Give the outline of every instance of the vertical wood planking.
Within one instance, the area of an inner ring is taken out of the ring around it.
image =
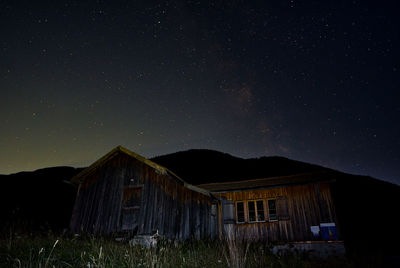
[[[327,214],[326,219],[334,223],[336,219],[330,191],[330,187],[328,183],[319,183],[320,200],[318,200],[313,184],[292,186],[267,189],[220,193],[215,195],[234,201],[240,201],[260,199],[269,199],[283,196],[287,198],[287,203],[289,214],[289,220],[280,220],[276,222],[266,222],[252,223],[236,224],[236,231],[243,236],[252,239],[262,240],[271,242],[276,241],[305,241],[314,239],[310,230],[310,225],[319,225]],[[323,211],[318,208],[321,206]]]
[[[213,230],[217,230],[217,222],[213,221],[215,226],[211,226],[211,205],[213,198],[186,188],[178,181],[167,174],[160,174],[153,168],[127,155],[121,154],[112,158],[87,177],[80,187],[79,195],[77,196],[71,222],[71,229],[75,232],[80,232],[104,234],[110,234],[121,231],[120,218],[124,187],[133,181],[138,185],[143,185],[141,205],[139,213],[138,234],[153,234],[157,229],[160,235],[170,238],[186,239],[192,236],[198,238],[215,236]]]

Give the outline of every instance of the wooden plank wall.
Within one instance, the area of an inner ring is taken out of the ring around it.
[[[153,234],[158,230],[159,234],[169,238],[184,239],[191,237],[199,238],[214,237],[218,234],[218,227],[216,217],[211,215],[212,198],[186,188],[179,182],[167,175],[160,174],[154,169],[131,157],[122,154],[113,158],[92,174],[80,185],[70,225],[72,231],[76,232],[110,234],[120,231],[121,227],[120,221],[123,189],[127,186],[143,185],[141,206],[139,214],[139,223],[138,234]]]
[[[126,178],[135,178],[138,185],[141,182],[142,178],[138,169],[130,165],[130,160],[125,157],[120,156],[112,159],[87,177],[83,183],[79,185],[79,189],[76,200],[71,220],[70,229],[75,232],[92,233],[99,233],[108,234],[119,231],[119,223],[122,200],[122,192]]]
[[[267,189],[238,192],[218,193],[216,196],[224,197],[229,200],[236,201],[240,201],[260,199],[272,199],[280,197],[287,197],[287,202],[289,215],[289,219],[270,222],[235,224],[237,235],[246,239],[259,240],[269,242],[282,241],[302,241],[315,240],[310,230],[310,226],[314,225],[318,225],[323,222],[336,222],[336,218],[331,196],[329,184],[325,183],[314,184]]]
[[[186,188],[182,185],[164,175],[160,175],[153,172],[150,172],[144,186],[142,206],[138,234],[152,234],[157,231],[166,237],[181,239],[186,239],[190,237],[194,237],[198,239],[206,237],[215,237],[217,233],[217,227],[216,216],[211,215],[212,198]]]

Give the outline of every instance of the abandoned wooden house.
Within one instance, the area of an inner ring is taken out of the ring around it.
[[[197,186],[208,191],[219,200],[218,204],[219,220],[219,232],[226,235],[233,232],[237,236],[251,240],[260,240],[270,242],[277,242],[325,240],[338,240],[338,234],[336,227],[336,217],[330,191],[330,183],[335,180],[327,173],[319,172],[298,175],[231,182],[202,184]]]
[[[119,146],[72,178],[71,182],[79,184],[75,203],[69,228],[74,232],[93,233],[109,235],[117,233],[126,232],[131,236],[136,235],[147,235],[157,233],[168,238],[185,239],[192,237],[198,238],[215,237],[217,233],[217,225],[216,216],[212,210],[215,200],[209,192],[186,183],[172,172],[161,166],[120,146]]]
[[[330,183],[335,179],[328,173],[320,172],[290,176],[220,183],[211,183],[194,186],[185,182],[171,171],[120,146],[119,146],[74,177],[71,181],[79,185],[70,225],[72,232],[100,233],[109,235],[126,231],[130,236],[139,235],[151,235],[157,232],[161,236],[180,240],[192,237],[197,239],[222,237],[234,234],[248,239],[272,242],[287,241],[337,240],[340,236],[335,226],[336,220],[335,211],[330,190]]]

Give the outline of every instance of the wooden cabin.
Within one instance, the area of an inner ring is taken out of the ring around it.
[[[125,148],[119,146],[72,178],[72,182],[78,184],[78,189],[75,203],[71,218],[70,227],[73,232],[111,235],[126,233],[131,237],[135,235],[151,235],[156,233],[167,238],[186,239],[190,237],[201,238],[215,237],[217,233],[217,218],[215,212],[215,198],[207,191],[186,183],[171,171]]]
[[[323,172],[231,182],[202,184],[195,186],[188,184],[171,171],[122,147],[120,145],[74,177],[71,181],[79,185],[70,225],[72,232],[79,232],[110,235],[125,232],[131,237],[138,235],[151,235],[157,232],[160,236],[181,240],[193,237],[197,239],[204,238],[239,236],[246,239],[270,242],[283,242],[321,240],[334,240],[340,237],[336,229],[336,216],[329,185],[335,180],[329,173]]]
[[[268,178],[230,182],[202,184],[197,186],[210,192],[220,200],[218,207],[219,214],[218,221],[220,236],[232,235],[249,240],[254,240],[270,242],[288,242],[322,240],[335,240],[339,238],[336,226],[336,216],[329,185],[335,181],[331,174],[324,172],[313,173],[290,176]]]

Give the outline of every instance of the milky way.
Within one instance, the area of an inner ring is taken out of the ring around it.
[[[335,1],[328,4],[321,1],[274,1],[279,3],[252,4],[247,1],[171,1],[154,4],[135,1],[98,1],[88,4],[83,1],[1,1],[0,8],[0,125],[0,174],[60,165],[83,166],[89,164],[119,144],[147,157],[194,148],[215,149],[245,158],[278,155],[325,166],[347,172],[373,176],[400,184],[399,69],[399,28],[398,7],[394,1]]]

